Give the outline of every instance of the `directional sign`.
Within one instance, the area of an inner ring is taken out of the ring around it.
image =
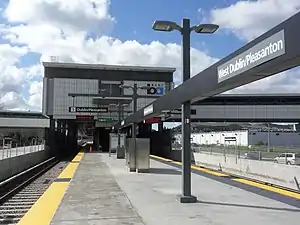
[[[108,108],[105,108],[101,107],[103,108],[91,107],[69,107],[69,112],[75,113],[78,112],[84,112],[95,113],[108,112]]]
[[[218,83],[219,83],[253,68],[268,61],[284,54],[285,54],[285,39],[284,30],[282,30],[269,37],[240,54],[223,64],[218,66],[217,70],[218,76]]]
[[[76,119],[79,120],[94,120],[94,116],[88,115],[76,115]]]
[[[158,123],[162,120],[159,118],[151,118],[144,120],[144,123],[148,124],[157,123]]]
[[[113,122],[118,121],[116,119],[109,117],[105,117],[97,119],[98,122]]]

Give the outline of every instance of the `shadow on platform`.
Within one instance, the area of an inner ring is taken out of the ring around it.
[[[198,203],[212,205],[226,206],[233,207],[251,208],[267,210],[283,211],[296,212],[300,213],[300,209],[282,208],[271,207],[255,205],[248,205],[244,204],[228,203],[216,202],[202,201],[198,201]]]
[[[181,172],[177,170],[173,169],[165,168],[150,168],[149,172],[151,173],[158,174],[174,175],[181,175]]]

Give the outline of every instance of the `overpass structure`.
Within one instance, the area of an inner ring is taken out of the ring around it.
[[[299,29],[295,29],[300,22],[300,12],[283,22],[244,46],[193,77],[187,80],[177,87],[152,103],[126,118],[116,125],[118,129],[126,127],[133,124],[132,128],[135,129],[135,124],[140,123],[147,118],[154,117],[178,108],[182,105],[184,110],[182,116],[182,137],[183,143],[182,160],[183,164],[182,168],[183,172],[183,200],[189,202],[195,202],[196,198],[190,194],[191,190],[191,156],[190,149],[191,133],[190,124],[191,120],[189,103],[195,103],[206,99],[212,96],[217,95],[240,86],[265,78],[295,67],[300,64],[300,31]],[[187,73],[190,71],[183,71]]]
[[[50,121],[49,117],[41,113],[37,112],[32,112],[12,111],[0,111],[0,128],[49,128],[50,125]]]
[[[300,94],[266,94],[262,95],[254,94],[240,94],[234,95],[224,94],[211,97],[195,103],[191,108],[191,121],[194,122],[267,122],[300,122]],[[181,122],[181,109],[169,111],[165,117],[165,122]]]

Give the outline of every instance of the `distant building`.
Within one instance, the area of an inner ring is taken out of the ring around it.
[[[235,146],[249,146],[262,145],[267,146],[269,141],[269,147],[300,147],[300,134],[295,132],[291,132],[277,131],[276,132],[270,131],[271,132],[263,131],[235,130],[237,131],[221,131],[205,132],[193,133],[191,136],[192,142],[201,145],[219,145],[230,146],[228,145]],[[181,134],[175,135],[177,142],[181,143]]]

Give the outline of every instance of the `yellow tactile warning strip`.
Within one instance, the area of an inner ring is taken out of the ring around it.
[[[73,177],[74,174],[78,166],[78,162],[80,162],[82,158],[84,153],[81,152],[77,154],[74,158],[69,164],[62,172],[58,177],[58,179],[66,178],[70,178]]]
[[[172,162],[172,160],[164,158],[157,156],[153,155],[149,155],[153,158],[158,159],[169,162]]]
[[[205,168],[200,167],[195,165],[192,165],[191,168],[196,170],[204,172],[209,173],[216,176],[228,176],[228,174],[223,173],[215,171]],[[182,165],[182,163],[177,161],[175,161],[161,157],[152,155],[150,155],[152,158],[161,160],[175,164],[180,165]]]
[[[276,187],[249,180],[248,180],[244,178],[238,178],[226,173],[220,172],[211,169],[200,167],[192,164],[191,168],[198,171],[210,174],[215,176],[222,177],[228,177],[230,180],[245,184],[251,186],[255,187],[272,192],[296,199],[300,199],[300,194],[295,192],[283,189],[279,187]],[[177,165],[182,165],[182,163],[181,162],[175,161],[161,157],[151,155],[152,158],[155,159],[161,160],[166,162],[169,163]]]
[[[32,225],[36,224],[41,225],[49,225],[66,191],[71,179],[74,175],[79,164],[84,154],[85,153],[79,152],[57,178],[60,182],[53,182],[50,186],[31,208],[24,216],[19,222],[18,225]]]
[[[298,199],[300,199],[300,194],[295,192],[293,192],[276,187],[272,187],[272,186],[256,182],[240,178],[235,178],[231,180],[233,180],[244,184],[245,184],[256,187],[273,192],[286,196]]]

